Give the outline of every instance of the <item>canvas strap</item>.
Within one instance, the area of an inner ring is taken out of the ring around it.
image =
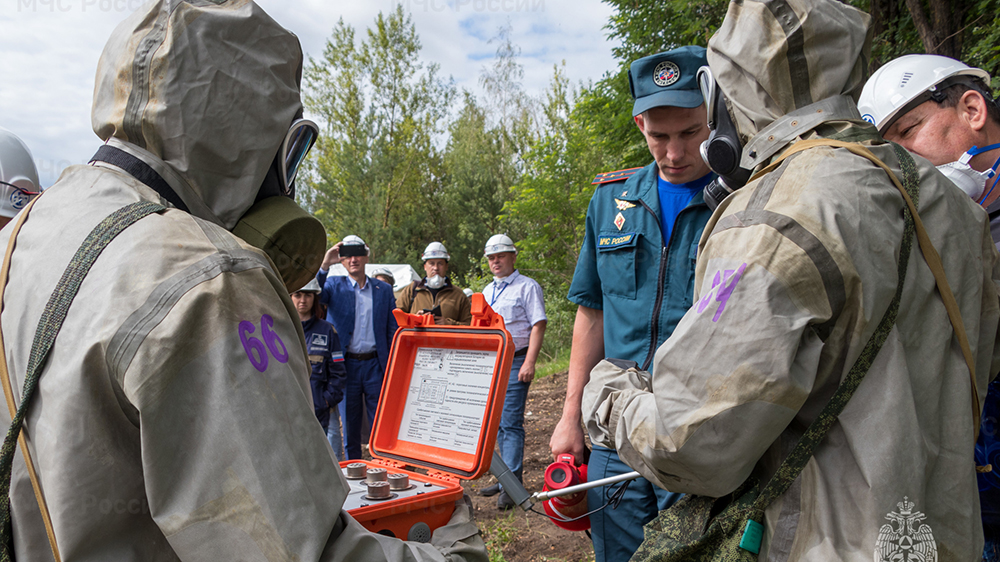
[[[791,155],[816,146],[830,146],[844,148],[871,161],[886,171],[906,203],[904,211],[904,227],[897,270],[898,283],[895,294],[869,341],[827,405],[812,423],[754,502],[750,509],[749,518],[759,523],[763,521],[764,509],[784,493],[803,469],[819,444],[823,440],[862,381],[880,350],[896,320],[914,234],[915,233],[926,261],[933,272],[966,359],[967,365],[973,375],[972,381],[976,435],[979,427],[979,405],[971,354],[968,350],[968,343],[955,300],[943,275],[943,266],[924,229],[916,210],[919,199],[919,183],[916,165],[909,153],[898,145],[892,144],[904,174],[902,183],[883,162],[862,145],[829,139],[812,139],[798,142],[767,167],[756,174],[753,179],[776,168],[780,162]]]
[[[14,561],[11,537],[10,486],[13,460],[17,442],[19,443],[42,516],[55,562],[61,562],[50,514],[41,489],[22,426],[52,346],[73,301],[86,275],[103,250],[117,235],[143,217],[165,210],[164,206],[146,201],[139,201],[119,209],[101,221],[90,233],[78,249],[61,277],[43,311],[36,329],[29,356],[21,403],[16,409],[8,371],[2,332],[0,328],[0,377],[12,422],[0,449],[0,532],[6,535],[0,543],[0,562]],[[11,234],[0,273],[0,311],[17,235],[33,205],[40,197],[32,201],[20,214]]]

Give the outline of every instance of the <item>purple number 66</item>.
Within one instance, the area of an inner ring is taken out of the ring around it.
[[[260,322],[263,341],[253,336],[256,330],[256,325],[246,320],[239,322],[239,333],[240,339],[249,360],[254,368],[260,372],[264,372],[267,368],[269,363],[268,350],[279,363],[287,363],[289,356],[285,345],[278,334],[273,331],[274,322],[272,316],[264,314],[261,318]]]

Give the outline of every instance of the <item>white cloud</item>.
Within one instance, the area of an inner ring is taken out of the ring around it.
[[[378,12],[388,13],[399,3],[411,14],[423,46],[422,59],[439,64],[442,76],[452,76],[458,86],[479,93],[478,76],[492,59],[496,47],[487,43],[502,25],[511,22],[513,42],[521,48],[525,91],[539,95],[548,85],[554,65],[566,60],[566,72],[572,82],[598,79],[615,65],[603,28],[612,12],[608,6],[597,1],[577,2],[570,0],[370,0],[257,0],[274,19],[297,34],[307,55],[319,56],[335,24],[341,18],[361,35],[372,25]],[[31,147],[44,185],[51,185],[65,165],[86,162],[100,144],[90,127],[90,110],[97,59],[114,27],[142,2],[138,0],[0,0],[0,125],[18,134]]]

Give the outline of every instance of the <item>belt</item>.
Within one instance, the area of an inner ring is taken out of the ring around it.
[[[377,351],[370,351],[372,352],[358,354],[358,353],[345,352],[344,354],[345,358],[349,359],[362,361],[363,360],[368,360],[373,359],[377,357]]]
[[[519,350],[516,350],[513,355],[514,357],[518,357],[526,355],[528,348],[526,347]]]

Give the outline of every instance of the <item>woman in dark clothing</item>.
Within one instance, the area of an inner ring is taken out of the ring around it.
[[[337,405],[342,399],[346,382],[346,373],[341,345],[335,328],[321,317],[319,294],[321,290],[315,279],[301,289],[291,294],[291,298],[302,323],[308,356],[312,369],[310,380],[316,416],[324,430],[338,459],[342,461],[345,457],[342,441],[341,422]]]

